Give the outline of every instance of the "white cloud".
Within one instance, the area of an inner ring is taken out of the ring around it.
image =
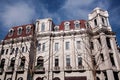
[[[32,21],[34,14],[35,16],[35,11],[33,7],[30,7],[32,6],[23,2],[18,2],[20,3],[16,3],[12,5],[5,5],[5,10],[1,13],[3,25],[9,27],[19,25],[30,23],[30,21]]]

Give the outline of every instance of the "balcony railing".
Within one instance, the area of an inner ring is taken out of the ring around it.
[[[66,66],[65,71],[67,72],[71,72],[72,71],[72,67],[70,66]]]
[[[24,66],[20,66],[17,68],[17,72],[24,72]]]
[[[60,72],[60,67],[59,66],[55,66],[53,70],[53,72]]]
[[[35,73],[45,73],[45,68],[42,66],[38,66],[40,65],[36,66],[35,67]]]
[[[14,71],[14,67],[10,66],[9,65],[6,71],[8,73],[12,73]]]
[[[78,71],[82,72],[86,71],[85,70],[84,66],[80,65],[78,67]]]

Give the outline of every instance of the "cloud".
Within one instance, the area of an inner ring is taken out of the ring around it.
[[[104,9],[108,8],[109,4],[110,3],[106,1],[108,0],[101,1],[103,0],[99,0],[97,3],[96,0],[67,0],[65,4],[61,9],[65,12],[66,17],[69,19],[82,19],[80,18],[85,19],[87,19],[87,15],[90,13],[93,8],[97,7],[106,8]]]
[[[35,14],[34,6],[33,8],[31,5],[30,5],[23,2],[19,2],[11,5],[9,4],[10,5],[5,5],[4,7],[4,11],[1,13],[0,13],[2,17],[1,18],[4,26],[10,27],[13,26],[25,24],[30,23],[30,20],[31,22]]]

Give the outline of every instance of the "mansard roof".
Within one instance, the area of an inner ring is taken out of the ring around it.
[[[34,24],[25,24],[27,25],[16,26],[11,28],[8,33],[4,39],[4,40],[17,38],[20,37],[25,37],[33,34],[34,26]],[[21,28],[22,29],[22,33],[20,35],[16,34],[18,33],[18,29]],[[29,25],[30,27],[30,32],[28,33],[26,33],[26,30]],[[13,32],[13,34],[11,35],[9,35],[10,30],[14,31]]]

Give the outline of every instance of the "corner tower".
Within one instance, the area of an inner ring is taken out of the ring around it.
[[[91,25],[92,29],[99,29],[104,28],[110,31],[112,30],[110,25],[109,22],[109,18],[108,20],[109,15],[107,11],[103,10],[100,8],[96,7],[88,16],[89,24]]]

